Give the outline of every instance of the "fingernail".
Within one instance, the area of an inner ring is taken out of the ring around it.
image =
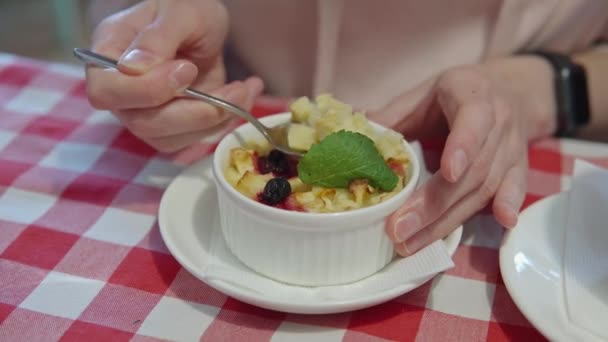
[[[149,69],[159,61],[158,57],[148,52],[138,49],[133,49],[122,55],[118,63],[130,69],[141,72],[145,72]]]
[[[251,95],[257,95],[262,92],[263,88],[263,83],[260,79],[253,77],[248,79],[244,82],[244,83]]]
[[[197,68],[193,65],[189,63],[182,63],[170,74],[169,79],[171,86],[179,92],[185,90],[190,84],[194,78],[197,72]]]
[[[512,203],[511,203],[507,200],[502,200],[499,205],[502,209],[506,215],[507,217],[511,218],[513,223],[505,225],[505,228],[512,228],[516,225],[519,213],[518,212],[514,207]]]
[[[406,244],[406,243],[402,242],[404,243],[395,244],[394,247],[395,252],[401,256],[407,257],[407,256],[411,255],[411,253],[408,248]]]
[[[455,151],[452,161],[452,176],[453,180],[458,180],[464,172],[466,168],[468,163],[466,154],[465,153],[462,149]]]
[[[410,212],[396,220],[395,227],[395,235],[397,239],[397,242],[402,242],[406,240],[420,230],[421,226],[421,220],[418,214],[414,212]]]

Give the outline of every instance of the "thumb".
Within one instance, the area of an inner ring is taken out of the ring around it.
[[[436,79],[430,79],[419,84],[413,88],[392,99],[387,105],[380,109],[367,114],[369,119],[382,125],[393,129],[400,132],[409,137],[415,134],[420,126],[424,124],[426,115],[434,99],[434,94],[433,90]]]
[[[155,66],[169,60],[175,59],[179,52],[180,57],[198,57],[204,63],[207,57],[208,63],[212,63],[214,58],[218,56],[222,49],[227,30],[226,17],[222,7],[205,8],[203,17],[198,12],[204,10],[190,7],[188,2],[159,2],[156,17],[151,23],[141,29],[121,56],[118,62],[121,71],[130,74],[139,74],[147,72]],[[184,50],[185,47],[192,51]],[[204,69],[204,65],[198,65]]]

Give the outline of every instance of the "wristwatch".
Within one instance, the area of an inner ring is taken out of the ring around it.
[[[576,63],[567,55],[552,52],[542,51],[535,51],[530,54],[541,57],[550,63],[554,71],[554,84],[558,125],[555,136],[562,137],[571,137],[576,133],[577,129],[587,124],[590,120],[590,111],[586,72],[583,66]]]

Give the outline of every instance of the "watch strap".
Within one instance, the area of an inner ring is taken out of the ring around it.
[[[555,135],[562,137],[573,136],[579,127],[586,125],[590,120],[590,111],[586,72],[582,66],[572,61],[569,56],[557,53],[542,51],[537,51],[532,54],[542,57],[550,63],[554,70],[554,84],[558,126]]]

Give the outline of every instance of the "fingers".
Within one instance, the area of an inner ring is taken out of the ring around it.
[[[509,93],[500,93],[502,88],[494,87],[490,79],[481,67],[472,66],[453,69],[442,74],[435,84],[431,103],[424,108],[423,113],[402,120],[399,124],[408,129],[424,131],[425,126],[436,127],[439,120],[433,119],[439,111],[450,130],[441,159],[441,168],[430,180],[414,193],[405,205],[394,213],[387,221],[386,232],[391,240],[396,243],[395,250],[402,255],[410,255],[436,240],[445,236],[493,200],[494,213],[499,222],[508,227],[514,226],[517,220],[517,213],[525,196],[527,162],[525,145],[526,141],[524,120],[519,110],[517,98]],[[420,109],[416,106],[413,113]]]
[[[451,182],[456,182],[463,174],[482,149],[488,136],[495,124],[493,109],[492,105],[486,102],[477,101],[461,103],[451,125],[451,131],[447,138],[441,160],[441,165],[440,170],[445,179]]]
[[[435,225],[432,226],[419,232],[406,242],[398,243],[394,245],[394,250],[398,255],[406,257],[414,254],[421,249],[446,236],[456,229],[461,224],[451,222],[451,224]]]
[[[494,97],[490,93],[489,81],[478,72],[469,68],[457,68],[443,74],[437,81],[437,99],[450,127],[450,133],[447,139],[441,161],[441,172],[448,181],[455,182],[460,178],[482,148],[489,133],[495,124],[494,104],[490,100]]]
[[[227,32],[227,15],[223,5],[214,1],[185,1],[173,2],[148,0],[106,19],[98,26],[93,39],[93,50],[118,60],[120,72],[87,66],[87,91],[91,102],[96,108],[114,111],[135,108],[144,108],[155,107],[168,102],[185,88],[195,82],[200,82],[201,89],[215,89],[224,82],[224,71],[221,59],[222,46]]]
[[[137,5],[106,18],[96,28],[92,38],[92,50],[113,59],[118,59],[128,47],[141,29],[153,21],[156,15],[156,1],[143,1]],[[86,69],[87,92],[91,103],[94,107],[101,109],[110,109],[121,108],[113,105],[114,97],[122,98],[128,97],[131,90],[144,94],[150,88],[145,85],[154,84],[168,86],[167,75],[178,68],[177,64],[166,65],[151,75],[137,79],[131,79],[118,72],[88,65]],[[149,96],[157,98],[154,100],[165,99],[175,94],[175,89],[171,89],[167,94],[159,97],[156,93]],[[142,80],[144,84],[137,84],[136,80]],[[167,93],[165,88],[158,91]]]
[[[180,98],[158,107],[138,109],[116,111],[116,115],[124,125],[136,135],[143,138],[157,138],[186,133],[199,130],[216,125],[225,120],[229,114],[215,107],[201,101],[185,98]],[[214,94],[228,101],[236,103],[243,103],[248,96],[248,91],[243,85],[241,81],[222,88]]]
[[[395,242],[403,242],[428,225],[438,218],[463,192],[468,192],[466,188],[460,184],[455,185],[446,181],[440,174],[436,173],[420,188],[412,194],[406,205],[397,210],[389,219],[386,226],[386,232],[390,239]]]
[[[503,132],[499,127],[495,127],[487,142],[474,161],[471,168],[466,172],[459,182],[453,183],[446,180],[440,171],[434,174],[424,185],[414,192],[406,204],[395,212],[387,221],[386,232],[393,242],[401,242],[405,241],[423,229],[427,229],[456,203],[483,184],[481,192],[486,191],[496,182],[488,176],[496,158],[499,143],[503,138]]]
[[[87,76],[87,91],[91,104],[98,109],[114,110],[132,108],[157,106],[170,100],[196,78],[198,71],[195,65],[185,60],[164,62],[148,73],[141,73],[137,76],[130,76],[117,71],[88,66],[86,70]],[[93,36],[92,50],[117,60],[132,43],[136,37],[155,21],[158,14],[157,1],[145,1],[129,9],[118,13],[104,20],[97,28]],[[175,46],[165,41],[159,41],[155,44],[164,46],[168,45]]]
[[[108,17],[101,22],[96,28],[92,36],[92,50],[117,60],[130,44],[141,28],[153,21],[156,14],[156,1],[144,1],[132,7]]]
[[[122,123],[137,136],[143,138],[157,138],[164,137],[202,130],[219,124],[232,115],[202,101],[180,98],[161,106],[143,109],[121,110],[115,113]],[[262,92],[262,85],[260,80],[255,77],[244,82],[237,81],[223,87],[212,93],[214,95],[247,109],[251,107],[255,98]]]
[[[185,2],[159,2],[155,19],[148,25],[142,28],[119,59],[119,66],[123,72],[135,74],[143,73],[166,60],[174,59],[180,48],[189,47],[196,47],[196,55],[201,59],[209,59],[217,57],[222,48],[227,30],[227,16],[223,7],[205,2],[196,3],[197,7],[202,6],[206,8],[194,8],[193,2]]]
[[[151,109],[125,110],[119,111],[115,114],[131,132],[161,152],[174,152],[187,146],[199,140],[206,135],[213,134],[225,128],[225,124],[232,115],[200,101],[185,99],[176,99],[166,105]],[[213,95],[220,97],[236,104],[248,110],[252,107],[255,100],[261,93],[264,85],[260,79],[254,77],[243,82],[237,81],[218,89]]]
[[[469,218],[487,205],[494,195],[501,184],[505,171],[511,163],[511,158],[507,155],[513,151],[507,147],[499,150],[488,174],[485,180],[478,186],[468,193],[454,201],[448,209],[442,212],[438,218],[403,241],[396,244],[395,249],[397,253],[403,256],[408,256],[416,252],[435,241],[446,236]],[[434,195],[442,196],[441,192]]]
[[[229,121],[224,121],[216,126],[203,129],[198,131],[194,131],[176,135],[163,137],[144,139],[143,140],[161,153],[171,153],[176,152],[190,146],[198,141],[203,137],[216,134],[221,131],[227,128]]]
[[[251,77],[244,81],[244,85],[248,90],[248,96],[245,103],[242,104],[242,107],[247,110],[250,110],[254,104],[255,100],[263,93],[264,88],[264,84],[262,80],[258,77]]]
[[[511,169],[508,170],[497,191],[493,203],[493,213],[499,223],[507,228],[513,228],[517,224],[518,214],[525,198],[527,186],[527,159],[524,154]]]
[[[190,84],[197,76],[198,70],[192,63],[184,60],[168,61],[142,75],[127,75],[115,70],[103,69],[91,67],[87,68],[87,94],[92,105],[96,108],[110,110],[150,107],[158,106],[171,100]]]

